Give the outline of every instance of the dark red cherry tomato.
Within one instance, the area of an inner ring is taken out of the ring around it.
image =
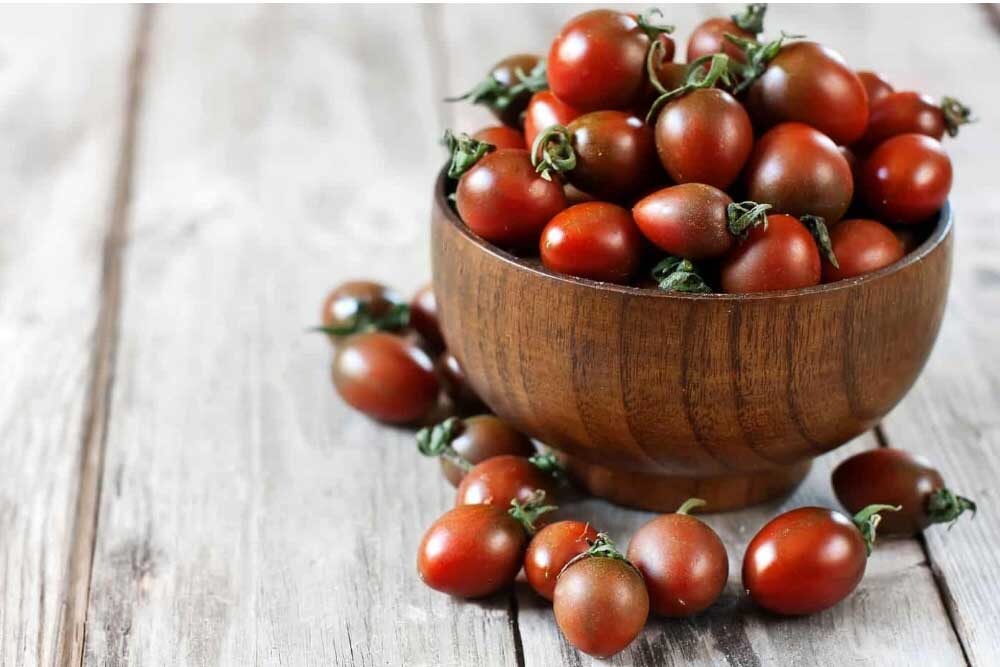
[[[551,45],[547,63],[548,82],[553,93],[568,104],[585,111],[628,108],[636,99],[643,85],[646,57],[650,44],[650,39],[635,16],[613,10],[597,9],[578,15],[566,24]]]
[[[495,117],[506,125],[512,127],[520,127],[522,114],[525,110],[533,93],[544,87],[543,72],[539,72],[540,57],[532,54],[516,54],[505,58],[494,65],[484,80],[466,94],[448,101],[465,100],[488,107]],[[522,72],[525,75],[536,75],[525,82],[521,77]]]
[[[885,514],[879,526],[879,533],[897,535],[913,535],[936,523],[949,523],[955,521],[963,512],[970,510],[974,513],[976,509],[975,503],[948,490],[940,474],[927,459],[902,450],[887,448],[879,448],[857,454],[842,462],[833,472],[832,483],[838,499],[848,511],[855,512],[871,504],[870,499],[876,495],[882,502],[902,506],[900,511]]]
[[[858,71],[856,74],[864,87],[867,95],[870,109],[879,102],[894,92],[893,88],[882,75],[869,71]]]
[[[493,145],[498,149],[528,149],[523,133],[515,128],[507,126],[490,126],[480,130],[473,135],[474,139]]]
[[[457,488],[471,467],[491,458],[506,455],[529,457],[536,453],[531,440],[504,421],[494,415],[478,415],[462,419],[452,417],[432,427],[421,429],[416,436],[420,452],[425,455],[440,457],[442,473]]]
[[[757,33],[761,32],[764,9],[758,9],[759,18],[750,13],[754,7],[764,8],[764,4],[750,7],[744,16],[711,18],[698,25],[692,32],[688,40],[687,53],[687,62],[691,63],[699,58],[718,53],[724,53],[729,57],[741,63],[746,62],[746,55],[744,51],[724,37],[728,34],[747,40],[755,41]],[[757,25],[743,23],[749,28],[753,26],[754,30],[746,29],[737,24],[738,18],[740,22],[757,20]]]
[[[420,577],[431,588],[454,596],[472,598],[492,594],[512,584],[523,563],[524,552],[530,535],[534,533],[534,522],[540,514],[556,508],[530,503],[507,508],[495,505],[463,505],[450,510],[438,519],[425,533],[418,550],[417,566]]]
[[[382,329],[391,330],[401,327],[392,325],[402,324],[397,317],[393,316],[394,312],[402,306],[402,299],[397,292],[379,283],[368,281],[350,281],[340,285],[330,292],[324,301],[321,312],[321,320],[323,328],[329,331],[331,336],[336,339],[349,334],[371,329]]]
[[[563,188],[559,183],[543,179],[532,165],[528,150],[505,149],[488,153],[460,178],[456,193],[456,205],[461,218],[471,230],[488,241],[506,247],[527,247],[535,244],[547,222],[566,206]]]
[[[557,272],[605,282],[626,283],[637,269],[641,259],[642,245],[640,234],[630,213],[624,208],[604,202],[586,202],[569,207],[555,216],[544,229],[540,243],[540,255],[544,266]]]
[[[903,245],[890,228],[876,221],[867,219],[853,219],[840,221],[830,231],[831,246],[839,264],[839,268],[834,266],[825,257],[823,261],[823,282],[830,282],[858,276],[876,271],[896,262],[905,255]]]
[[[862,145],[872,148],[893,136],[911,133],[921,134],[940,140],[947,131],[950,136],[956,136],[960,125],[969,122],[971,111],[952,98],[947,98],[940,104],[928,96],[909,91],[891,93],[872,106],[868,127],[861,141]]]
[[[801,288],[819,284],[821,276],[821,263],[819,251],[811,233],[797,218],[787,215],[767,215],[768,225],[751,227],[746,239],[742,241],[723,259],[720,278],[723,291],[729,293],[748,293]]]
[[[551,500],[555,497],[556,485],[552,472],[543,469],[531,459],[512,455],[503,455],[489,458],[475,465],[466,473],[458,487],[456,505],[481,504],[492,504],[507,508],[513,499],[522,502],[529,502],[535,496],[537,491],[544,491],[546,499]]]
[[[409,307],[409,325],[416,330],[427,344],[436,351],[445,348],[438,318],[437,304],[432,285],[428,284],[417,291],[412,298]]]
[[[439,392],[438,382],[433,371],[433,365],[426,353],[413,343],[395,335],[379,332],[352,335],[337,349],[333,364],[333,382],[340,396],[352,407],[376,419],[393,423],[412,423],[426,416],[436,404]]]
[[[662,189],[645,197],[634,206],[632,213],[638,228],[646,238],[658,247],[674,256],[697,260],[721,257],[735,245],[736,239],[729,229],[728,208],[734,202],[725,192],[709,185],[694,183],[688,183]]]
[[[728,577],[728,556],[724,545],[716,533],[703,522],[687,514],[687,510],[705,502],[694,503],[693,499],[684,504],[676,513],[659,516],[643,526],[632,536],[626,556],[642,574],[650,597],[650,606],[655,613],[670,617],[684,617],[698,614],[710,606],[723,591]]]
[[[553,597],[553,605],[557,624],[568,641],[579,650],[596,657],[607,658],[625,649],[641,631],[648,617],[649,597],[641,575],[602,535],[589,551],[567,566],[558,577]]]
[[[855,516],[853,521],[839,512],[819,507],[804,507],[781,514],[762,527],[749,544],[743,560],[742,578],[744,587],[755,603],[772,612],[788,615],[800,615],[818,612],[833,606],[845,598],[855,589],[862,579],[878,519],[876,512],[891,508],[884,506],[872,506]]]
[[[775,210],[798,217],[808,214],[822,217],[831,224],[840,219],[847,210],[854,191],[853,177],[848,162],[835,144],[820,132],[802,123],[786,123],[774,127],[759,139],[747,164],[745,174],[748,198],[757,202],[771,204]]]
[[[541,529],[531,541],[525,555],[524,570],[528,582],[537,593],[549,601],[553,599],[557,578],[564,567],[575,557],[587,551],[598,535],[597,531],[587,523],[570,520],[553,523]]]
[[[655,127],[655,142],[660,161],[673,180],[678,183],[703,183],[724,189],[734,182],[749,157],[753,144],[753,131],[749,117],[743,107],[727,92],[714,88],[696,89],[667,103],[660,112]]]
[[[905,134],[890,138],[878,146],[865,160],[861,169],[863,195],[867,204],[880,219],[899,224],[921,222],[934,215],[943,205],[951,188],[952,178],[952,168],[950,160],[938,141],[920,134]]]
[[[539,133],[554,125],[567,125],[580,116],[583,112],[567,104],[558,98],[550,91],[541,91],[533,95],[524,116],[524,134],[527,147],[531,149]]]
[[[822,45],[812,42],[795,42],[782,47],[778,55],[771,60],[763,74],[750,86],[746,101],[748,109],[756,125],[767,127],[789,121],[796,121],[808,124],[825,134],[837,144],[851,144],[862,137],[868,121],[868,101],[864,86],[856,74],[848,68],[840,54]]]
[[[451,399],[458,411],[466,414],[483,408],[484,404],[472,388],[467,379],[464,370],[456,357],[446,349],[435,361],[435,368],[444,391]]]

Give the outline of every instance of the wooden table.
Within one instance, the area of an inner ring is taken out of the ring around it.
[[[375,424],[349,410],[331,391],[327,341],[306,332],[327,289],[346,278],[368,276],[410,291],[428,279],[428,214],[433,177],[444,156],[435,141],[445,126],[468,130],[487,122],[482,110],[439,101],[474,84],[489,63],[508,52],[544,50],[553,32],[576,10],[566,7],[6,8],[0,12],[0,378],[0,449],[7,473],[0,484],[0,665],[591,665],[562,641],[548,607],[524,587],[478,603],[455,602],[420,585],[412,563],[421,532],[451,501],[452,491],[413,446],[412,433]],[[936,351],[916,387],[879,429],[817,462],[807,483],[786,502],[708,519],[729,544],[733,575],[724,598],[705,615],[686,621],[653,620],[617,665],[1000,665],[1000,496],[1000,333],[1000,145],[1000,35],[996,10],[978,7],[801,7],[773,6],[768,25],[823,39],[860,67],[878,67],[901,86],[962,96],[982,120],[947,145],[956,166],[957,255],[951,299]],[[980,501],[980,517],[912,540],[882,541],[860,589],[837,608],[805,619],[780,619],[756,611],[739,592],[738,567],[747,538],[780,507],[834,503],[827,474],[847,453],[888,443],[932,456],[955,488]],[[585,499],[567,509],[608,529],[621,542],[649,516]],[[670,7],[682,34],[699,20],[729,7]]]

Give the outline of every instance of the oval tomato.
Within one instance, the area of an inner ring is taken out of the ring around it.
[[[746,62],[746,55],[743,50],[724,37],[728,34],[752,41],[756,40],[756,33],[740,27],[732,17],[713,17],[699,24],[692,32],[688,40],[686,57],[689,64],[699,58],[722,52],[729,57],[741,63]]]
[[[783,214],[767,215],[768,225],[751,227],[746,239],[742,241],[723,259],[720,276],[721,286],[725,293],[746,293],[793,289],[817,285],[821,280],[821,263],[819,251],[811,233],[797,218]]]
[[[557,272],[605,282],[626,283],[637,269],[641,259],[642,246],[640,234],[631,215],[626,209],[604,202],[586,202],[569,207],[552,218],[543,231],[540,243],[540,253],[542,262],[545,267]]]
[[[442,335],[438,318],[437,304],[432,285],[428,284],[417,291],[412,298],[409,305],[409,324],[422,338],[432,350],[438,351],[444,348],[444,340]]]
[[[861,170],[863,195],[867,204],[878,217],[891,223],[904,224],[924,221],[939,211],[947,198],[952,182],[952,168],[950,160],[938,141],[921,134],[905,134],[890,138],[878,146],[863,163]]]
[[[521,127],[521,117],[533,93],[544,88],[544,64],[539,56],[531,54],[515,54],[505,58],[494,65],[484,80],[466,94],[447,101],[467,100],[473,103],[486,106],[498,120],[511,127]],[[521,74],[527,75],[527,80],[522,79]]]
[[[398,328],[399,318],[392,316],[394,312],[402,306],[402,299],[398,293],[382,284],[370,281],[349,281],[340,285],[330,292],[324,301],[321,311],[322,326],[334,340],[350,334],[372,329],[379,330],[390,330]]]
[[[528,149],[524,135],[517,129],[507,126],[491,126],[482,129],[473,134],[474,139],[493,145],[496,149]]]
[[[550,91],[540,91],[532,96],[524,116],[524,133],[526,145],[530,151],[539,133],[550,127],[556,125],[567,125],[580,116],[583,112],[563,102]]]
[[[597,531],[586,522],[567,520],[553,523],[541,529],[531,541],[525,555],[524,570],[528,582],[539,595],[550,601],[553,599],[557,578],[565,566],[575,557],[587,551],[598,535]]]
[[[434,426],[421,429],[416,436],[419,451],[426,456],[439,457],[443,474],[453,486],[458,486],[467,473],[475,465],[492,458],[507,455],[527,458],[535,454],[535,448],[530,439],[496,416],[483,414],[461,419],[452,417]]]
[[[468,413],[482,409],[485,405],[472,388],[458,359],[450,351],[444,350],[435,362],[435,368],[444,391],[451,399],[456,409],[461,413]]]
[[[674,256],[697,260],[721,257],[735,245],[736,239],[729,229],[728,207],[734,202],[725,192],[709,185],[697,183],[688,183],[662,189],[643,198],[633,208],[634,219],[641,233],[656,246]]]
[[[623,200],[642,190],[649,181],[656,169],[653,134],[643,120],[629,113],[618,111],[598,111],[582,115],[570,123],[567,128],[572,148],[576,158],[575,166],[565,173],[567,180],[582,191],[602,199]]]
[[[869,71],[860,71],[855,72],[862,83],[866,92],[870,109],[879,102],[894,92],[893,88],[883,76],[877,73]]]
[[[861,143],[868,148],[874,147],[893,136],[911,133],[921,134],[940,140],[947,131],[950,136],[956,136],[960,125],[970,122],[971,111],[952,98],[945,98],[944,102],[939,104],[928,96],[910,91],[890,93],[872,106],[868,127]]]
[[[840,267],[834,267],[827,259],[823,260],[823,282],[832,282],[871,273],[894,263],[905,255],[903,245],[890,228],[874,220],[862,219],[853,219],[840,221],[829,232],[832,250],[838,261]]]
[[[503,507],[509,506],[515,500],[524,503],[529,502],[536,497],[537,491],[543,491],[546,499],[554,499],[556,487],[554,478],[550,472],[544,471],[530,459],[512,455],[502,455],[489,458],[475,465],[466,473],[458,487],[455,505],[482,504],[491,504]]]

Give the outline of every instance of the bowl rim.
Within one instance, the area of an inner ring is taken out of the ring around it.
[[[946,200],[940,211],[933,231],[919,246],[908,253],[900,260],[875,272],[835,282],[788,290],[737,294],[725,293],[698,294],[661,291],[657,289],[604,282],[554,272],[539,264],[535,266],[487,241],[470,230],[450,204],[446,196],[447,176],[447,164],[439,173],[435,184],[434,205],[452,226],[469,241],[498,260],[517,269],[534,274],[538,277],[575,286],[591,288],[599,291],[651,298],[677,300],[738,302],[750,300],[790,298],[800,296],[837,292],[880,281],[921,261],[937,248],[947,238],[953,227],[953,214],[950,199]]]

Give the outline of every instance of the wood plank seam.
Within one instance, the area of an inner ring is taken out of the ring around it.
[[[100,308],[95,329],[82,439],[79,480],[69,558],[66,571],[63,608],[57,633],[56,659],[61,667],[82,665],[91,575],[100,501],[109,405],[113,385],[121,300],[122,258],[126,241],[128,216],[131,202],[134,153],[146,60],[146,51],[153,10],[146,4],[139,10],[134,31],[134,44],[127,72],[125,111],[103,251]]]
[[[967,665],[972,665],[969,650],[958,627],[955,610],[955,602],[948,589],[947,583],[941,571],[935,564],[924,536],[921,532],[915,538],[922,551],[933,582],[939,596],[951,629],[962,652],[962,656]],[[888,438],[881,425],[879,425],[872,429],[879,447],[891,447]]]

